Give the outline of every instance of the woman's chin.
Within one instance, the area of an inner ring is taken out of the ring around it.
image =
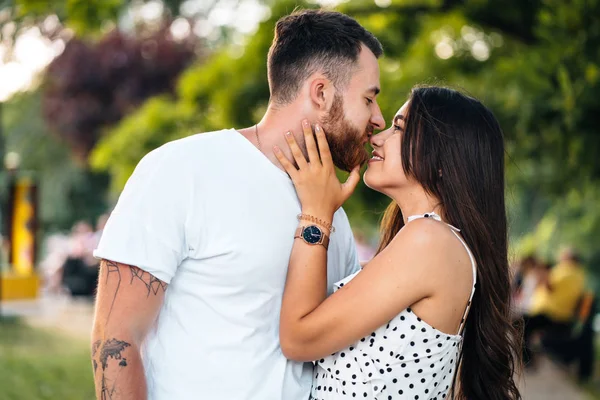
[[[386,182],[383,176],[378,172],[380,171],[375,171],[367,169],[363,176],[363,180],[366,186],[373,190],[383,194],[386,196],[390,197],[390,190],[394,185],[390,186],[390,182]]]
[[[375,172],[370,169],[368,167],[363,176],[363,180],[366,186],[373,190],[377,191],[381,191],[380,189],[380,185],[378,185],[378,180]]]

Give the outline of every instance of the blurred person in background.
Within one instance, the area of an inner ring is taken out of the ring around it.
[[[93,295],[97,284],[98,271],[99,263],[93,258],[94,233],[92,225],[85,221],[79,221],[73,227],[71,231],[69,253],[61,268],[62,272],[61,283],[63,287],[70,294],[77,297],[82,296],[88,297]]]
[[[511,264],[511,268],[513,289],[516,293],[520,290],[523,284],[524,276],[530,271],[533,266],[537,261],[535,255],[529,255],[517,261],[515,264]]]
[[[57,295],[63,293],[62,280],[63,265],[69,256],[71,248],[71,243],[70,236],[62,233],[53,233],[46,237],[44,245],[44,257],[40,262],[39,266],[43,277],[43,289],[45,293]]]
[[[79,221],[73,226],[69,235],[58,233],[50,234],[45,241],[45,257],[40,263],[40,268],[42,272],[44,281],[44,290],[51,294],[59,294],[65,292],[69,294],[90,296],[94,292],[98,273],[99,263],[93,256],[93,251],[99,242],[108,214],[103,214],[98,218],[95,232],[87,221]]]
[[[89,222],[85,221],[79,221],[71,228],[71,244],[70,257],[75,258],[79,258],[87,260],[90,253],[90,246],[93,236],[93,227]]]
[[[514,299],[514,304],[515,314],[520,317],[530,312],[532,298],[537,288],[545,277],[550,268],[549,264],[532,255],[524,258],[521,262],[515,278]]]
[[[539,282],[531,298],[528,314],[524,316],[524,328],[523,359],[526,366],[533,366],[533,353],[531,347],[532,337],[537,332],[551,330],[555,332],[566,332],[570,330],[576,312],[577,306],[584,292],[586,275],[583,267],[580,258],[572,248],[566,248],[560,254],[558,264],[551,269],[541,268],[536,271]]]

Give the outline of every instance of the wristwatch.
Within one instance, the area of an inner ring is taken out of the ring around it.
[[[322,231],[322,229],[315,225],[310,225],[308,226],[298,227],[295,233],[294,238],[303,238],[304,242],[311,245],[315,245],[319,244],[324,246],[327,251],[330,240],[329,236]]]

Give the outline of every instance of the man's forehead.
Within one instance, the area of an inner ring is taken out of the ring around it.
[[[372,52],[372,51],[363,45],[360,54],[359,52],[358,65],[358,69],[370,73],[374,73],[379,74],[379,67],[378,60]]]
[[[366,73],[363,71],[358,71],[352,76],[351,83],[354,89],[367,94],[376,95],[380,93],[381,90],[378,73],[377,75]]]
[[[363,90],[373,92],[374,94],[378,94],[380,90],[379,73],[379,65],[377,59],[370,49],[363,45],[359,56],[357,69],[355,71],[353,78],[354,83],[363,85]]]

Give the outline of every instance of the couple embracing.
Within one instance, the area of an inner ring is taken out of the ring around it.
[[[378,40],[353,19],[337,12],[310,10],[294,12],[278,21],[267,61],[270,92],[269,106],[262,120],[252,127],[203,133],[165,144],[144,157],[128,181],[107,224],[95,256],[102,259],[92,339],[92,359],[98,399],[322,400],[331,399],[521,399],[513,374],[519,363],[520,349],[510,321],[509,302],[510,296],[504,187],[504,137],[495,116],[476,99],[443,87],[415,87],[405,99],[398,99],[398,111],[385,119],[376,101],[380,90],[378,59],[384,51]],[[382,220],[380,244],[374,259],[360,266],[349,222],[341,206],[360,181],[359,168],[367,163],[364,184],[390,197],[391,203]],[[350,172],[347,182],[339,183],[334,167]]]

